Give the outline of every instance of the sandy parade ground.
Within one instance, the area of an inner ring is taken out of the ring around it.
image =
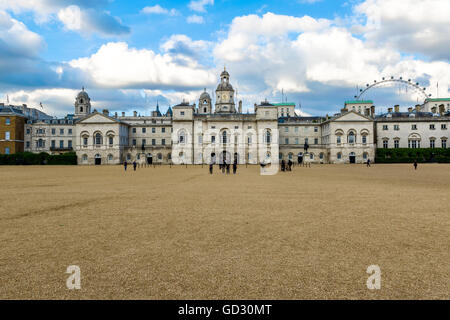
[[[261,176],[257,166],[239,166],[237,175],[222,175],[215,166],[214,175],[209,175],[207,166],[163,166],[124,171],[122,166],[28,166],[0,166],[0,299],[11,299],[314,299],[450,299],[450,165],[439,164],[420,165],[416,172],[411,165],[374,165],[370,168],[360,165],[314,165],[310,168],[301,167],[272,176]],[[68,290],[66,286],[66,268],[75,264],[81,269],[81,290]],[[369,290],[365,284],[369,275],[366,270],[369,265],[379,265],[382,275],[381,290]]]

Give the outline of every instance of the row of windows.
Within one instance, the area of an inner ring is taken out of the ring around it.
[[[142,133],[146,133],[147,132],[147,128],[146,127],[142,127],[141,130]],[[152,133],[156,133],[157,132],[157,128],[156,127],[152,127],[151,130]],[[159,128],[161,129],[161,133],[165,133],[166,132],[166,128],[164,127]],[[137,132],[137,128],[132,128],[132,133],[136,133]],[[172,127],[171,130],[173,130]]]
[[[400,130],[400,126],[397,124],[392,126],[395,131],[399,131]],[[436,128],[435,124],[430,124],[429,127],[430,130],[436,130]],[[447,124],[441,124],[441,130],[447,130]],[[417,130],[417,124],[412,124],[411,126],[411,130]],[[383,125],[382,129],[385,131],[389,130],[389,126],[387,125]]]
[[[142,139],[141,145],[143,146],[147,145],[147,141],[146,139]],[[151,145],[157,145],[157,139],[152,139],[151,141]],[[135,146],[137,146],[137,140],[135,139],[132,140],[132,145]],[[166,145],[166,139],[161,139],[161,145]]]
[[[356,141],[356,136],[354,132],[350,132],[347,137],[347,143],[352,144],[354,144]],[[367,135],[363,134],[361,139],[362,143],[363,144],[367,144]],[[337,144],[341,144],[342,142],[342,137],[341,135],[337,135],[336,138]]]
[[[420,148],[421,146],[421,141],[419,140],[413,139],[409,139],[408,142],[408,148],[414,148],[412,149]],[[447,139],[441,139],[441,148],[447,148]],[[430,144],[430,148],[434,148],[436,147],[436,143],[435,139],[431,139],[429,140]],[[400,140],[395,138],[394,143],[394,148],[400,148]],[[389,141],[384,139],[383,144],[383,148],[389,148]]]
[[[43,128],[40,128],[36,129],[36,134],[43,135],[41,134],[45,134],[46,130]],[[51,128],[51,133],[52,135],[56,135],[57,129],[55,128]],[[65,133],[65,129],[61,128],[60,127],[59,132],[60,135],[64,135]],[[67,131],[68,135],[72,135],[73,131],[70,127]],[[26,133],[28,136],[31,132],[31,129],[29,128],[26,129]]]
[[[289,138],[285,138],[284,141],[285,144],[289,144],[290,143],[290,139]],[[319,140],[318,138],[314,138],[314,143],[315,145],[319,144]],[[295,138],[294,140],[296,145],[300,144],[299,143],[299,138]],[[305,144],[309,144],[309,138],[305,138],[304,141]]]
[[[289,131],[290,133],[290,130],[288,126],[284,127],[284,132],[288,133]],[[299,132],[299,127],[294,127],[294,132],[297,133]],[[318,133],[319,129],[318,127],[314,127],[314,132]],[[304,127],[303,126],[304,130],[304,131],[308,131],[309,127],[305,126]]]

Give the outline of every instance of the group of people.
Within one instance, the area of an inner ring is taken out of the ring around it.
[[[289,160],[286,164],[285,160],[282,160],[281,165],[281,171],[283,172],[288,171],[292,171],[293,162],[289,159]]]
[[[230,174],[230,167],[231,165],[225,161],[224,162],[219,164],[219,170],[221,170],[223,174]],[[235,159],[232,166],[233,174],[236,174],[237,172],[237,159]],[[210,174],[213,174],[213,167],[215,163],[216,162],[212,161],[211,162],[209,166],[209,170]]]
[[[132,163],[134,171],[136,171],[137,165],[136,161],[132,161],[134,162]],[[124,164],[124,170],[127,171],[127,167],[128,165],[127,161],[124,161],[123,166]]]

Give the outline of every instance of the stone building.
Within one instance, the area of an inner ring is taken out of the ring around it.
[[[25,151],[57,153],[75,151],[80,165],[120,164],[125,161],[152,164],[187,164],[230,163],[236,160],[240,164],[272,163],[283,160],[296,162],[329,163],[364,163],[369,159],[374,160],[376,148],[388,148],[447,147],[450,112],[450,99],[427,99],[423,104],[402,113],[397,106],[386,114],[376,115],[373,101],[365,100],[347,101],[341,111],[332,116],[318,117],[298,116],[295,112],[295,104],[287,102],[271,104],[267,100],[254,105],[254,113],[244,113],[242,101],[237,102],[229,71],[224,70],[220,76],[220,81],[215,92],[215,103],[205,88],[196,103],[183,102],[171,108],[163,115],[158,107],[148,116],[141,116],[135,111],[130,115],[110,114],[108,110],[91,111],[91,99],[84,89],[75,97],[74,114],[61,119],[30,118],[25,125]]]
[[[4,104],[0,104],[0,154],[12,154],[24,151],[24,128],[26,117],[21,110],[12,106],[5,106]]]

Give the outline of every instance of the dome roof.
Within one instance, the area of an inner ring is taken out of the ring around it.
[[[205,91],[201,94],[200,99],[201,100],[202,100],[206,99],[211,100],[211,98],[209,94],[206,90],[205,88]]]
[[[83,86],[82,91],[79,92],[77,96],[77,99],[81,98],[88,99],[89,99],[89,97],[87,93],[87,92],[84,91],[84,87]]]
[[[218,86],[216,90],[217,91],[234,91],[233,86],[228,82],[221,82]]]
[[[225,70],[221,73],[221,77],[226,77],[224,76],[229,77],[230,77],[229,73]]]

